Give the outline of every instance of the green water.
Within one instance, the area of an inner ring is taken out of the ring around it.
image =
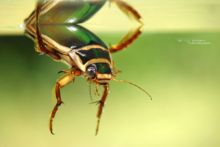
[[[153,101],[150,101],[148,97],[141,92],[131,86],[118,83],[111,82],[111,92],[108,98],[104,113],[102,118],[99,136],[94,136],[95,131],[97,106],[89,104],[90,102],[88,83],[81,77],[77,78],[74,84],[70,84],[62,90],[62,96],[65,103],[57,114],[54,125],[55,136],[50,134],[48,128],[48,123],[49,115],[54,104],[55,100],[51,90],[55,83],[56,79],[60,76],[57,72],[67,68],[61,63],[55,62],[48,57],[38,55],[34,50],[33,42],[27,38],[22,36],[0,36],[0,65],[1,69],[0,88],[0,131],[0,147],[11,147],[15,146],[20,147],[49,147],[72,146],[83,147],[87,146],[96,147],[168,147],[220,147],[220,129],[219,125],[220,121],[220,95],[219,91],[220,87],[220,60],[219,55],[220,41],[220,33],[204,33],[145,33],[133,44],[125,51],[113,55],[116,66],[123,72],[118,77],[118,79],[125,79],[136,83],[146,89],[153,97]],[[100,34],[101,38],[108,43],[114,43],[120,36],[116,34]]]

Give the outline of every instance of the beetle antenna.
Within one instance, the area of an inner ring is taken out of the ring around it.
[[[95,93],[97,96],[101,96],[100,95],[98,87],[100,85],[96,84],[95,89]]]
[[[124,80],[118,80],[113,78],[112,80],[117,82],[130,84],[131,85],[137,88],[146,94],[150,99],[151,101],[152,99],[152,97],[146,90],[139,86],[131,82]]]

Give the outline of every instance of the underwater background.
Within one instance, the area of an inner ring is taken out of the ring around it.
[[[55,103],[55,97],[52,90],[57,79],[62,76],[56,72],[68,68],[64,64],[54,61],[47,56],[40,56],[35,52],[33,41],[23,35],[22,22],[34,10],[35,1],[25,0],[21,1],[9,0],[0,2],[0,68],[0,139],[0,147],[30,147],[49,147],[72,146],[83,147],[87,146],[96,147],[185,147],[220,147],[220,141],[220,62],[220,0],[193,0],[189,1],[179,0],[175,1],[165,0],[157,0],[153,1],[145,0],[125,0],[141,12],[145,24],[142,35],[135,42],[122,52],[113,54],[116,67],[122,71],[117,78],[134,82],[148,91],[153,97],[152,101],[143,93],[132,86],[112,81],[110,85],[110,91],[102,118],[99,135],[95,136],[97,104],[90,104],[89,85],[83,77],[77,77],[74,83],[69,85],[62,89],[62,96],[64,103],[57,114],[54,123],[54,129],[55,135],[51,135],[48,128],[49,115]],[[113,44],[119,41],[122,36],[126,34],[129,29],[137,25],[130,20],[112,4],[110,8],[107,3],[102,10],[84,25],[99,36],[107,44]]]

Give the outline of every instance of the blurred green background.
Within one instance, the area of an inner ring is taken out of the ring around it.
[[[72,146],[83,147],[87,146],[96,147],[131,147],[135,146],[142,147],[220,147],[220,94],[219,90],[220,86],[220,58],[219,60],[220,35],[219,28],[212,26],[212,25],[219,26],[218,13],[212,13],[216,23],[205,28],[203,24],[196,26],[201,29],[193,29],[189,24],[196,27],[195,22],[188,20],[184,26],[172,30],[160,28],[151,29],[146,25],[145,30],[138,40],[124,51],[113,55],[116,65],[122,72],[117,79],[125,79],[136,83],[146,89],[153,97],[153,101],[150,101],[148,97],[138,90],[129,85],[111,82],[111,92],[108,98],[104,113],[102,118],[99,135],[94,137],[95,130],[97,105],[88,104],[91,102],[89,96],[89,88],[88,84],[83,77],[77,78],[74,84],[71,84],[62,90],[62,96],[65,103],[57,114],[54,125],[55,135],[50,134],[48,128],[48,119],[55,102],[54,94],[51,92],[56,80],[60,75],[56,72],[68,68],[61,63],[55,62],[48,57],[38,55],[34,50],[34,44],[30,39],[20,35],[6,35],[3,30],[0,39],[0,65],[1,69],[0,88],[0,139],[0,147],[10,147],[14,146],[21,147],[49,147]],[[99,36],[108,44],[117,42],[123,34],[126,34],[126,29],[119,32],[116,28],[116,31],[111,33],[103,31],[97,31]],[[210,5],[201,0],[195,0],[191,2],[195,5],[195,11],[200,2],[205,7]],[[159,19],[159,13],[157,9],[156,14],[151,13],[151,19]],[[209,1],[215,8],[219,8],[217,1]],[[181,14],[175,13],[176,18],[187,20],[187,17],[181,17]],[[208,23],[203,13],[198,18]],[[173,22],[166,21],[167,25],[172,29]],[[22,21],[26,14],[22,16],[14,15]],[[143,13],[144,20],[147,20],[149,14]],[[179,9],[170,5],[171,10],[176,11]],[[186,13],[194,17],[194,11]],[[86,24],[92,28],[94,23],[90,22],[92,25]],[[148,3],[141,1],[136,4],[142,3]],[[181,6],[182,2],[176,2]],[[0,10],[1,14],[6,13]],[[146,6],[146,11],[150,10]],[[108,8],[107,4],[104,9]],[[155,20],[152,24],[156,24]]]

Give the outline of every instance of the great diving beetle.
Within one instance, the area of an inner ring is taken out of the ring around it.
[[[63,71],[64,75],[56,81],[55,91],[57,102],[53,109],[50,117],[49,126],[50,131],[53,135],[53,120],[58,109],[62,102],[60,90],[65,86],[74,80],[76,76],[83,76],[90,82],[103,86],[104,90],[101,99],[98,103],[99,105],[97,115],[98,121],[97,119],[96,136],[99,129],[99,125],[103,109],[109,90],[109,81],[113,80],[130,84],[138,88],[147,94],[151,99],[151,96],[142,88],[130,82],[122,80],[116,80],[115,77],[117,73],[114,67],[111,55],[111,53],[120,51],[124,49],[136,39],[141,33],[140,29],[142,28],[141,16],[132,6],[121,0],[108,0],[110,3],[114,3],[126,14],[132,17],[141,24],[136,30],[128,33],[118,44],[108,47],[103,41],[90,31],[79,25],[79,24],[84,22],[93,16],[104,5],[107,0],[52,0],[43,1],[39,0],[35,9],[25,21],[25,32],[36,42],[36,51],[42,54],[46,54],[56,61],[63,61],[70,66],[70,69]]]

